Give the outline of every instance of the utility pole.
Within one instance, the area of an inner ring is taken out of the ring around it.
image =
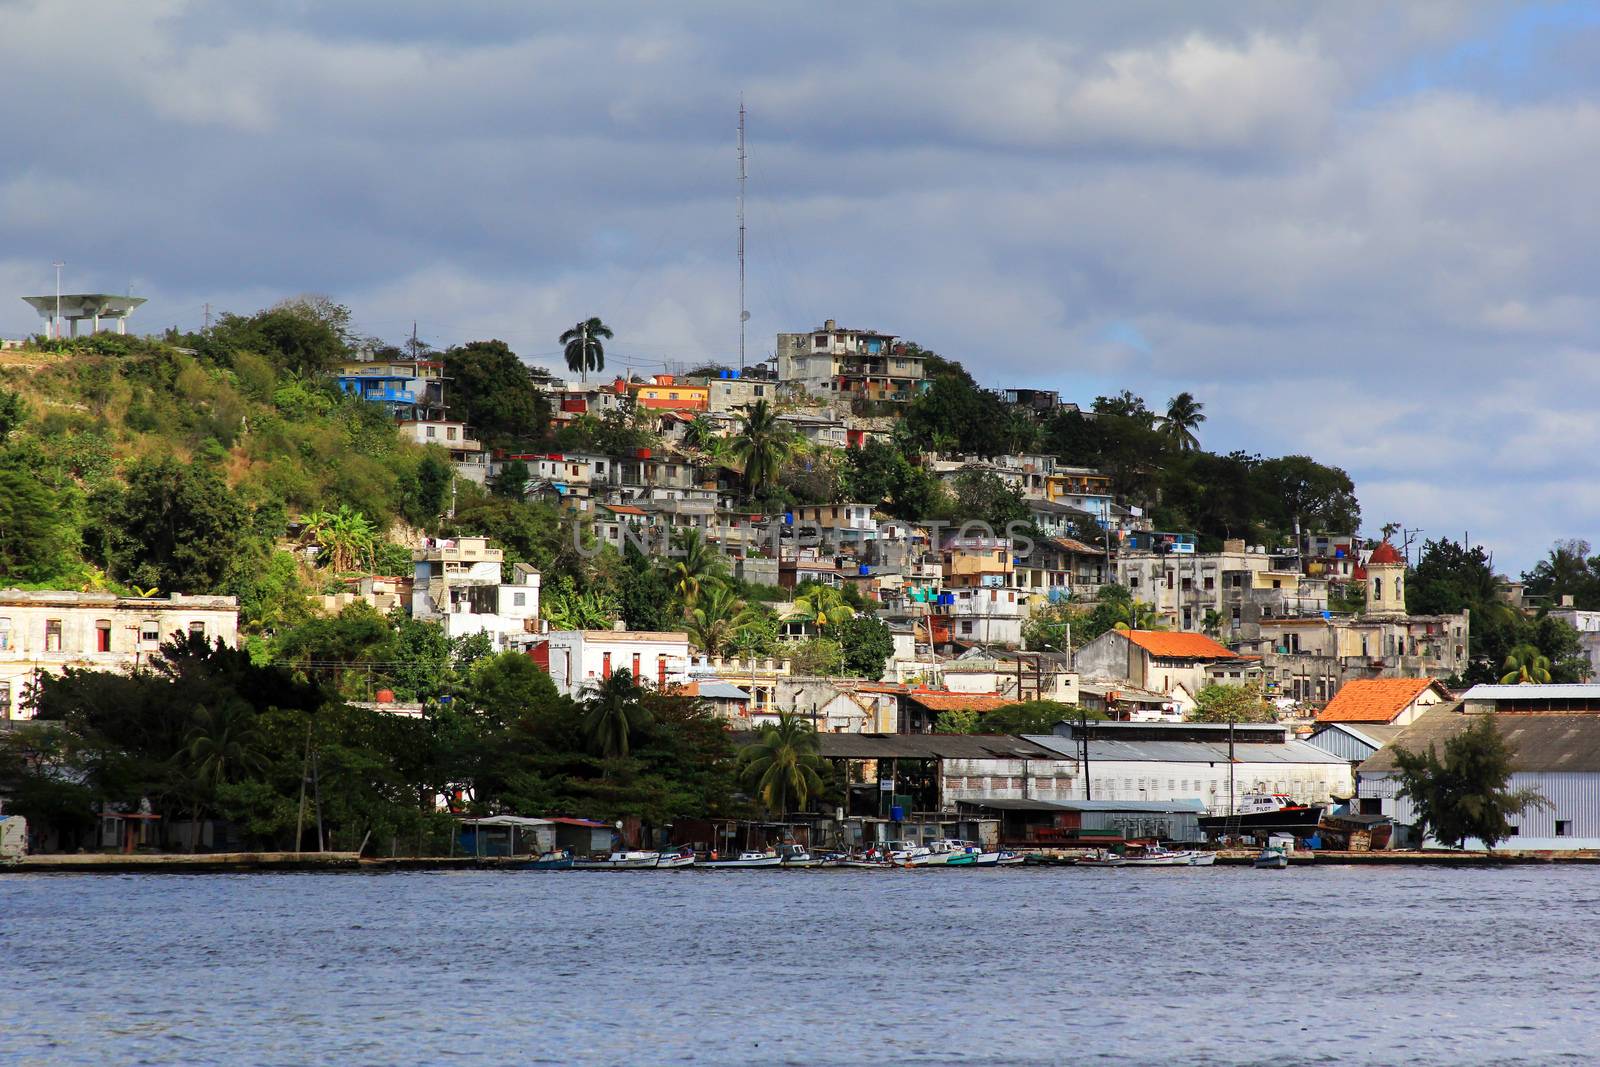
[[[204,330],[208,332],[211,324],[211,305],[209,301],[204,304]]]
[[[741,92],[738,119],[737,153],[738,157],[738,197],[737,204],[738,238],[739,306],[740,315],[739,330],[739,369],[742,377],[746,364],[746,324],[750,317],[746,304],[746,245],[745,190],[747,174],[747,160],[745,142],[745,120],[746,114]]]
[[[1080,724],[1079,722],[1081,761],[1084,790],[1084,799],[1088,801],[1092,800],[1092,790],[1090,776],[1090,766],[1088,724],[1086,710],[1080,704]]]

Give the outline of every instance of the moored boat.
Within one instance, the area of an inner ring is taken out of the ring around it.
[[[1028,858],[1024,855],[1015,851],[1005,850],[1001,850],[997,855],[996,865],[1001,866],[1010,866],[1021,865],[1025,863]]]
[[[571,869],[574,865],[574,859],[570,850],[561,849],[544,853],[522,865],[522,869],[529,870],[562,870]]]
[[[631,869],[655,869],[661,855],[656,851],[629,850],[612,852],[605,859],[591,859],[575,861],[572,866],[576,869],[596,869],[600,870]]]
[[[1098,849],[1078,857],[1075,862],[1075,866],[1094,867],[1120,867],[1126,864],[1125,858],[1113,852],[1103,849]]]
[[[675,851],[663,852],[659,853],[655,869],[678,869],[692,866],[697,862],[693,850],[686,847]]]
[[[1264,847],[1254,860],[1253,866],[1258,869],[1284,869],[1288,867],[1289,863],[1286,852],[1282,847],[1269,845]]]
[[[716,870],[776,868],[783,866],[783,857],[775,853],[751,850],[741,852],[737,858],[714,858],[699,863],[700,868]]]

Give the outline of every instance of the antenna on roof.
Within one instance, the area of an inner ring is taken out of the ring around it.
[[[745,188],[747,175],[747,159],[745,143],[745,120],[746,114],[741,91],[740,98],[737,143],[738,165],[738,192],[737,209],[738,231],[739,305],[740,312],[739,331],[739,366],[742,377],[746,364],[746,324],[750,317],[746,304],[745,284],[746,258]]]

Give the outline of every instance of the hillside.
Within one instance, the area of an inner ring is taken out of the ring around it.
[[[343,396],[327,379],[273,351],[232,350],[221,357],[171,343],[105,334],[35,349],[13,350],[0,363],[0,582],[9,586],[229,594],[239,595],[249,627],[303,614],[306,573],[284,549],[293,519],[321,512],[359,512],[376,530],[431,525],[443,510],[450,482],[447,456],[402,440],[382,407]],[[370,563],[400,564],[392,551]]]

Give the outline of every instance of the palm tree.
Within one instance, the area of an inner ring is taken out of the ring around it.
[[[335,513],[320,509],[304,516],[304,538],[319,545],[319,559],[336,572],[348,571],[361,564],[374,565],[379,532],[363,513],[341,504]]]
[[[1551,681],[1550,660],[1533,644],[1521,644],[1511,650],[1503,666],[1504,675],[1499,679],[1502,684],[1546,684]]]
[[[705,585],[717,583],[725,573],[724,557],[709,544],[698,530],[690,528],[675,532],[672,538],[673,558],[669,567],[674,591],[685,605],[692,605]]]
[[[791,800],[802,810],[810,798],[823,790],[824,784],[820,773],[823,763],[815,730],[810,723],[790,713],[780,713],[778,725],[767,724],[761,727],[756,739],[740,753],[738,761],[742,780],[753,789],[767,809],[780,815],[787,814]]]
[[[199,843],[203,796],[210,796],[237,771],[259,770],[266,761],[261,749],[252,709],[242,701],[232,701],[214,709],[202,705],[195,708],[193,725],[186,734],[183,752],[194,791],[192,815],[194,837],[191,841],[191,852]]]
[[[1156,630],[1163,629],[1159,614],[1153,605],[1138,601],[1128,601],[1117,606],[1118,620],[1113,627],[1118,630]]]
[[[1214,638],[1219,637],[1224,620],[1223,614],[1214,609],[1207,609],[1202,620],[1202,632]]]
[[[649,714],[642,702],[644,690],[629,670],[620,669],[598,682],[583,703],[584,713],[583,730],[594,752],[608,759],[628,756],[633,734],[649,723]]]
[[[845,601],[843,594],[837,588],[819,583],[810,587],[793,601],[794,609],[790,617],[812,624],[820,629],[854,617],[856,613]]]
[[[609,597],[594,589],[582,591],[567,589],[554,591],[542,601],[540,613],[554,630],[597,630],[610,628],[617,615],[615,604]]]
[[[559,340],[564,346],[564,353],[569,370],[580,372],[582,381],[586,383],[587,373],[591,370],[598,372],[604,368],[604,348],[601,340],[613,339],[613,331],[597,317],[591,317],[578,323],[560,336]]]
[[[1207,419],[1203,412],[1204,405],[1196,400],[1192,394],[1186,391],[1170,399],[1163,432],[1172,445],[1180,451],[1190,451],[1199,448],[1199,442],[1194,430]]]
[[[685,627],[692,643],[708,655],[715,656],[722,654],[754,620],[753,612],[745,602],[737,597],[729,586],[716,582],[704,587],[688,611]]]
[[[795,450],[793,436],[780,424],[765,400],[760,400],[747,411],[740,430],[733,441],[731,452],[734,458],[742,462],[747,491],[752,494],[775,481],[783,464]]]

